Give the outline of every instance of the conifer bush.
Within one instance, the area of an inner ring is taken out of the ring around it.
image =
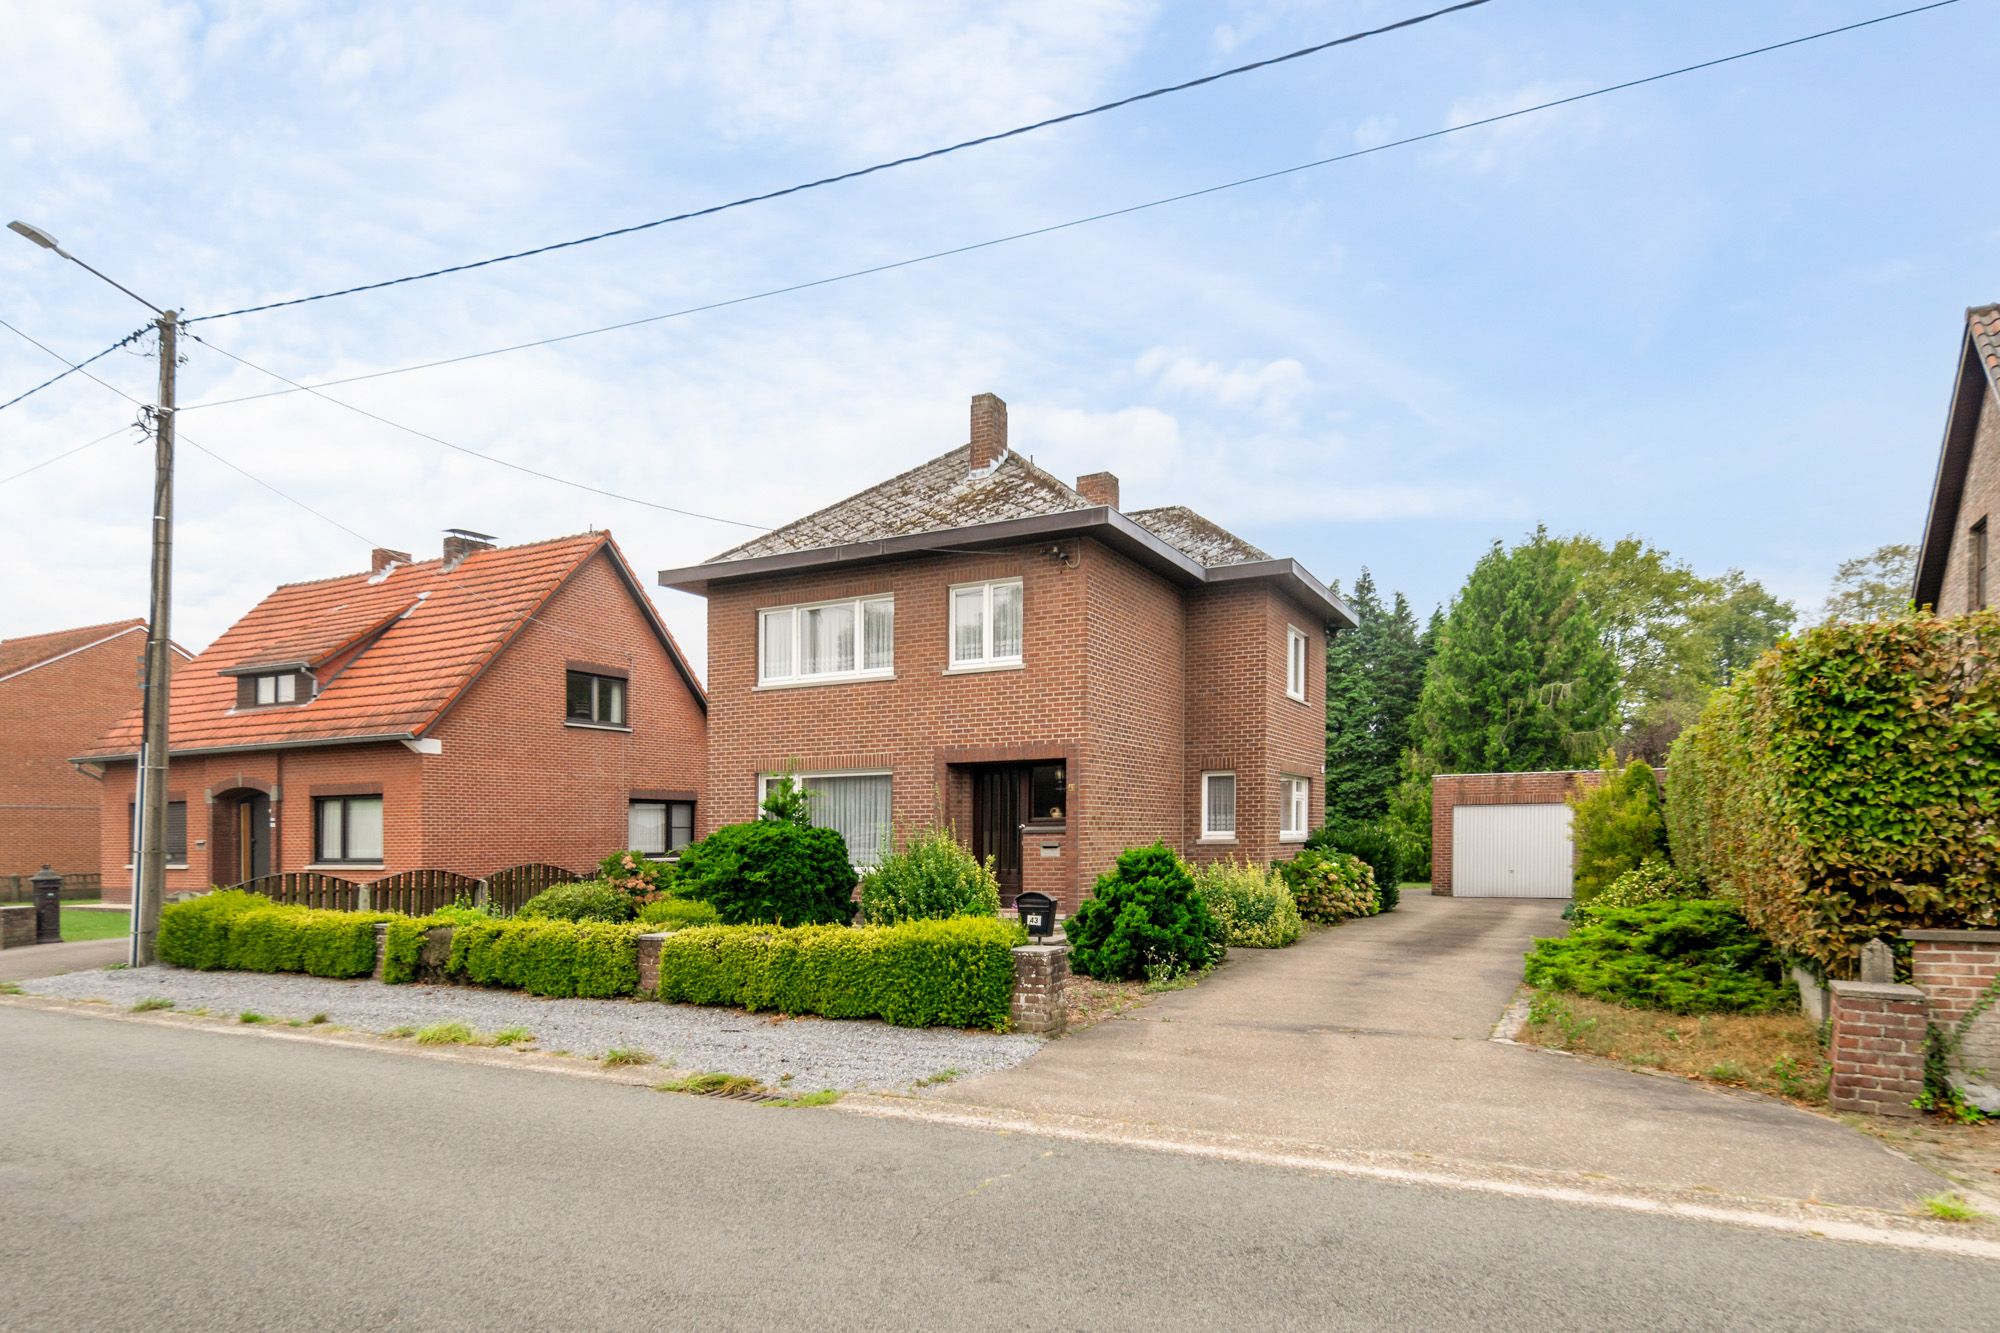
[[[1199,970],[1220,961],[1226,950],[1223,929],[1202,899],[1189,867],[1163,842],[1122,852],[1113,870],[1098,878],[1093,892],[1064,927],[1071,946],[1070,964],[1078,973],[1104,980],[1136,980],[1147,976]]]
[[[1537,940],[1526,961],[1525,976],[1529,984],[1623,1004],[1687,1014],[1726,1012],[1778,1012],[1797,1004],[1796,989],[1785,985],[1780,957],[1732,904],[1710,899],[1684,899],[1594,911],[1563,937]]]

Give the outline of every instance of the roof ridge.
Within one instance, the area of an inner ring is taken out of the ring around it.
[[[63,636],[87,634],[117,628],[129,628],[146,624],[144,617],[128,617],[113,621],[17,635],[0,640],[0,645],[17,645],[39,639],[50,639]]]
[[[962,450],[969,454],[971,446],[968,442],[956,446],[884,480],[842,497],[776,528],[768,529],[709,558],[702,563],[713,563],[726,560],[745,547],[777,537],[789,530],[800,527],[828,514],[862,495],[892,487],[897,483],[941,462]]]
[[[511,546],[499,546],[475,550],[466,556],[467,561],[481,555],[508,554],[585,539],[611,536],[609,529],[599,529],[521,543]],[[289,588],[314,587],[350,579],[366,579],[381,571],[363,570],[348,572],[311,579],[284,582],[273,586],[273,592]],[[411,570],[442,564],[442,555],[424,559],[397,563],[393,568]]]

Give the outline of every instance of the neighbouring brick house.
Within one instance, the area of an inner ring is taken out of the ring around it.
[[[1163,839],[1196,860],[1284,856],[1324,819],[1324,649],[1328,629],[1354,623],[1345,604],[1294,560],[1274,558],[1182,506],[1121,512],[1117,477],[1096,472],[1068,486],[1008,447],[1006,404],[988,393],[972,399],[971,441],[888,481],[693,567],[661,572],[661,584],[707,596],[712,720],[703,828],[753,818],[768,780],[794,770],[812,793],[813,818],[841,830],[858,865],[873,862],[885,840],[944,823],[997,867],[1007,901],[1026,888],[1049,892],[1071,910],[1122,849]]]
[[[1946,617],[1992,606],[1995,598],[1990,519],[2000,512],[2000,304],[1969,309],[1954,390],[1917,565],[1912,600]]]
[[[0,876],[29,875],[45,864],[65,874],[93,874],[99,870],[100,789],[96,778],[77,770],[67,761],[128,712],[139,698],[139,670],[146,634],[145,621],[136,619],[0,640]],[[179,661],[189,655],[175,647]]]
[[[593,533],[497,550],[473,533],[446,536],[442,558],[412,564],[405,553],[377,549],[371,571],[280,587],[174,676],[170,717],[169,892],[240,882],[268,872],[317,869],[360,881],[422,867],[478,875],[533,861],[585,870],[611,851],[631,846],[662,853],[691,839],[703,781],[707,699],[609,533]],[[107,900],[129,901],[134,764],[141,720],[135,711],[78,757],[77,763],[102,770],[102,854]]]

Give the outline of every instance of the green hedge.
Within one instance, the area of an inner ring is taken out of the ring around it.
[[[447,974],[476,984],[523,989],[542,996],[602,998],[633,994],[638,988],[637,937],[648,929],[638,924],[515,918],[455,922]]]
[[[1892,621],[1822,626],[1772,649],[1735,683],[1713,695],[1700,718],[1677,739],[1668,762],[1667,818],[1674,863],[1741,905],[1747,920],[1782,950],[1838,976],[1851,975],[1861,944],[1908,928],[2000,927],[2000,840],[1992,821],[2000,796],[2000,614],[1982,612],[1948,620],[1920,614]]]
[[[161,962],[203,970],[234,969],[267,972],[300,972],[323,977],[347,978],[370,975],[375,963],[375,924],[394,919],[391,914],[352,913],[276,904],[261,896],[228,889],[164,907],[156,951]]]
[[[990,918],[967,917],[879,926],[731,926],[691,927],[668,936],[661,945],[658,999],[670,1002],[719,1005],[839,1018],[879,1017],[894,1025],[1004,1029],[1009,1025],[1013,984],[1012,948],[1025,940],[1019,926]]]

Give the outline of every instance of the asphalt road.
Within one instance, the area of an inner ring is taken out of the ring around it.
[[[1661,1218],[911,1123],[712,1101],[575,1079],[243,1035],[133,1024],[0,1005],[0,1329],[526,1329],[654,1327],[1167,1328],[1686,1329],[1967,1328],[1989,1326],[2000,1303],[2000,1265]]]

